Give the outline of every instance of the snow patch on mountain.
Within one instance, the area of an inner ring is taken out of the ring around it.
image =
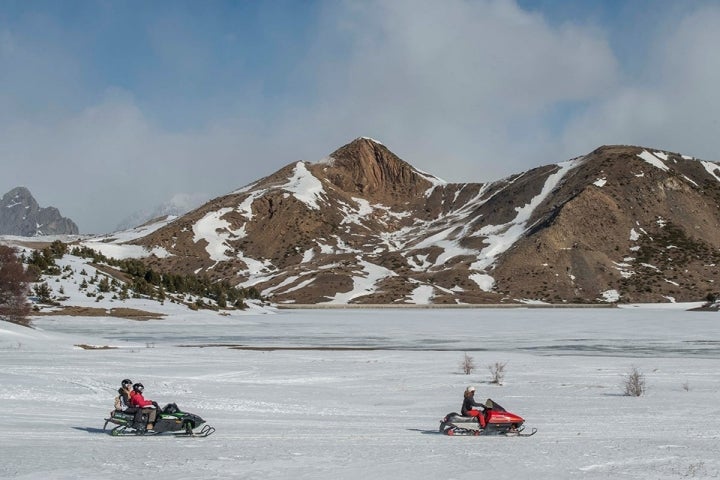
[[[262,197],[266,192],[265,190],[258,190],[258,191],[249,192],[251,193],[238,205],[237,211],[240,213],[249,221],[253,219],[252,205],[255,200]]]
[[[499,256],[510,248],[516,241],[520,239],[528,227],[528,223],[534,211],[550,194],[568,172],[582,163],[582,159],[576,159],[570,161],[559,163],[559,170],[553,174],[549,175],[540,193],[524,206],[516,208],[517,216],[511,221],[502,225],[491,225],[483,227],[478,233],[487,237],[483,241],[489,245],[483,249],[478,256],[478,260],[471,265],[471,269],[482,272],[491,267]]]
[[[212,260],[217,262],[222,261],[226,261],[232,259],[227,254],[228,246],[224,241],[240,237],[243,232],[239,230],[235,231],[230,228],[230,223],[221,218],[226,214],[234,210],[230,208],[224,208],[219,210],[210,212],[193,225],[193,231],[194,235],[193,240],[196,243],[204,240],[207,244],[205,249]]]
[[[644,149],[640,154],[636,155],[651,165],[664,171],[668,171],[669,168],[662,160],[652,153]]]
[[[323,196],[325,192],[321,182],[307,169],[304,162],[297,162],[294,169],[293,176],[289,179],[288,183],[280,187],[291,194],[300,201],[304,203],[309,207],[315,210],[319,210],[318,200],[323,200]]]
[[[364,270],[352,277],[353,281],[353,288],[348,292],[338,293],[328,299],[330,300],[322,303],[337,304],[346,304],[355,298],[375,292],[378,288],[377,284],[379,281],[388,277],[397,276],[393,271],[372,263],[365,261],[359,256],[357,257],[358,265]]]
[[[432,299],[434,295],[434,287],[430,285],[420,285],[414,289],[409,296],[410,303],[422,305],[428,304],[432,304]]]
[[[701,165],[704,167],[707,172],[719,181],[720,181],[720,167],[717,163],[706,161],[700,161]]]
[[[373,213],[375,208],[370,202],[364,199],[353,197],[352,199],[357,205],[353,207],[345,203],[342,203],[340,208],[344,215],[343,219],[340,223],[340,225],[349,224],[355,224],[361,226],[363,226],[362,220]]]

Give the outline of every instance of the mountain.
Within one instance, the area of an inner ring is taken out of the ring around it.
[[[717,291],[720,238],[720,165],[650,148],[627,146],[604,146],[584,156],[520,173],[494,183],[447,183],[418,170],[372,139],[358,138],[317,163],[295,162],[248,186],[215,199],[132,242],[155,252],[145,260],[157,271],[207,275],[245,287],[254,286],[276,303],[407,303],[464,304],[537,302],[560,303],[697,301]]]
[[[79,234],[78,226],[71,220],[62,216],[57,208],[51,207],[41,208],[28,189],[24,187],[17,187],[5,194],[0,201],[0,235],[32,236],[46,235]]]
[[[129,230],[160,218],[172,216],[177,217],[182,215],[206,202],[209,196],[202,194],[176,194],[171,199],[152,209],[147,209],[136,212],[121,221],[116,227],[116,231],[120,231]]]

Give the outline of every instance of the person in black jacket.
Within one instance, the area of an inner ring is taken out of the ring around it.
[[[486,421],[484,412],[486,407],[484,404],[476,402],[474,398],[475,391],[475,387],[471,386],[468,386],[465,391],[461,414],[464,416],[468,416],[477,417],[480,427],[484,429],[486,425]],[[482,410],[477,410],[473,407],[482,407]]]

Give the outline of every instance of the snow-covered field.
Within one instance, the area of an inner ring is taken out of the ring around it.
[[[311,479],[474,479],[717,478],[720,474],[718,443],[720,436],[720,319],[716,313],[687,312],[677,305],[667,308],[578,309],[360,310],[282,311],[273,314],[231,315],[183,310],[164,320],[141,322],[110,318],[44,317],[35,319],[36,331],[0,322],[0,478],[34,479],[125,478],[182,479],[186,478]],[[144,382],[146,396],[163,404],[173,401],[186,410],[200,415],[218,430],[209,438],[113,437],[101,430],[121,378]],[[469,384],[477,386],[479,400],[490,397],[526,419],[539,432],[531,438],[449,437],[437,433],[439,419],[460,407],[463,389]],[[622,396],[623,378],[634,366],[646,376],[647,393],[640,397]],[[505,384],[491,386],[487,364],[507,361]],[[459,368],[466,351],[479,368],[466,376]],[[106,350],[82,350],[77,344],[119,347]],[[232,344],[266,349],[233,349]]]

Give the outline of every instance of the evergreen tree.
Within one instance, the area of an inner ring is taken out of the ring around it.
[[[110,291],[110,283],[107,276],[103,276],[101,280],[98,283],[98,290],[103,293],[106,293]]]
[[[48,303],[51,299],[52,290],[45,281],[36,285],[33,290],[39,301],[43,303]]]

